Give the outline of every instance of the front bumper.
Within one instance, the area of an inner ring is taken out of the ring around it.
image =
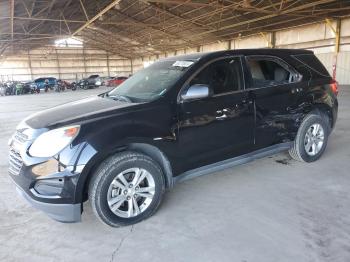
[[[48,216],[57,221],[66,223],[79,222],[81,221],[81,204],[54,204],[42,202],[38,201],[34,199],[20,188],[21,187],[16,186],[16,189],[19,194],[20,195],[25,199],[34,207],[46,213]]]
[[[27,152],[32,142],[43,130],[36,130],[24,127],[25,131],[17,130],[9,142],[10,149],[9,156],[9,174],[15,184],[20,195],[23,197],[36,208],[43,211],[52,218],[61,222],[81,222],[82,200],[76,192],[80,192],[77,188],[79,177],[85,165],[78,165],[79,162],[75,156],[79,156],[81,145],[67,147],[55,158],[39,158],[31,157]]]
[[[9,174],[15,184],[17,192],[34,207],[42,211],[55,220],[68,223],[77,222],[81,222],[82,204],[80,203],[74,203],[74,193],[76,188],[74,181],[77,175],[69,176],[69,171],[65,171],[55,174],[58,174],[57,178],[45,179],[35,179],[30,171],[32,168],[23,166],[23,167],[19,175]]]

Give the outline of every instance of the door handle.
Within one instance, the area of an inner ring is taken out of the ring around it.
[[[216,119],[219,120],[223,120],[227,118],[227,116],[228,115],[224,114],[220,116],[216,116]]]
[[[242,104],[252,104],[253,102],[253,100],[251,99],[243,99],[242,102]]]
[[[215,118],[218,120],[223,120],[227,118],[226,112],[227,114],[228,110],[229,109],[222,109],[224,110],[220,110],[216,111],[217,115]]]
[[[298,93],[303,91],[303,88],[292,88],[291,91],[292,94]]]

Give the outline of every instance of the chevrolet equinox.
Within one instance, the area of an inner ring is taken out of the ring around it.
[[[152,215],[160,205],[165,190],[184,180],[230,167],[285,150],[296,160],[310,162],[318,160],[325,150],[328,138],[336,122],[338,107],[337,97],[338,87],[325,68],[311,51],[279,49],[247,49],[193,54],[163,59],[138,72],[112,91],[62,105],[32,115],[20,122],[9,142],[9,172],[19,193],[35,207],[45,212],[52,218],[62,222],[80,222],[84,201],[89,200],[96,216],[104,223],[114,227],[134,224]]]

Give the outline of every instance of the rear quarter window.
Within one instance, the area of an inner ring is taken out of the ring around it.
[[[313,71],[322,76],[329,77],[330,77],[329,73],[325,67],[314,54],[303,54],[301,55],[293,55],[294,58],[306,66]]]

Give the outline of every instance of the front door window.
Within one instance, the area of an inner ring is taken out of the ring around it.
[[[212,91],[214,95],[229,93],[235,91],[241,90],[245,87],[243,87],[242,71],[241,62],[239,57],[223,59],[213,62],[200,71],[190,82],[189,86],[197,84],[202,84],[208,86]]]

